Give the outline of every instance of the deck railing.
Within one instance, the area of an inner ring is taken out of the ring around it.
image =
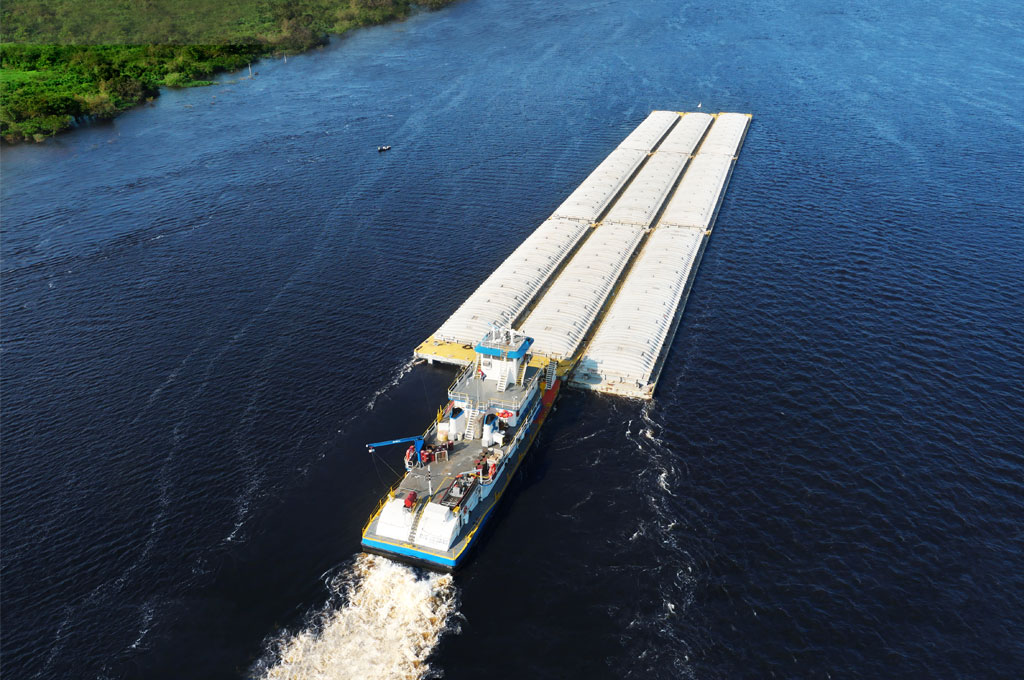
[[[502,397],[493,397],[488,400],[490,404],[507,409],[518,410],[524,402],[524,398],[529,395],[535,383],[539,381],[542,371],[536,371],[522,392],[522,396]],[[467,392],[461,392],[456,389],[467,375],[472,379],[472,375],[476,368],[475,363],[463,370],[449,387],[449,395],[452,400],[472,404],[475,398]]]
[[[392,499],[395,491],[401,484],[404,481],[405,475],[403,475],[390,487],[388,491],[381,499],[365,524],[362,530],[361,536],[365,536],[370,526],[377,517],[386,503]]]

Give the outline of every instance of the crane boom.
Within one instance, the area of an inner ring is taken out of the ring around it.
[[[417,464],[422,464],[421,452],[424,442],[423,436],[415,436],[368,444],[366,445],[370,453],[374,453],[376,447],[413,442],[415,446]]]

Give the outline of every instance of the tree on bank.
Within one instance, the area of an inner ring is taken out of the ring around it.
[[[359,27],[405,18],[419,7],[434,9],[450,4],[451,0],[241,0],[145,0],[131,5],[110,0],[6,0],[0,7],[0,135],[7,142],[42,139],[87,120],[110,117],[159,94],[159,87],[187,87],[211,84],[207,77],[219,72],[240,69],[261,56],[300,52],[325,43],[329,34],[340,34]]]

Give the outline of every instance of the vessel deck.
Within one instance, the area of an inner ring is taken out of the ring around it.
[[[471,370],[465,370],[457,379],[450,389],[450,394],[453,399],[473,404],[492,404],[514,410],[518,409],[524,402],[534,384],[540,378],[541,370],[534,366],[527,366],[522,381],[510,386],[505,391],[499,391],[495,383],[488,380],[477,379]]]
[[[449,485],[456,475],[475,470],[474,463],[487,449],[497,451],[503,447],[484,447],[480,439],[455,441],[446,461],[435,461],[428,466],[418,466],[409,470],[394,490],[396,497],[414,491],[417,495],[417,507],[437,497]]]
[[[446,460],[433,462],[428,466],[414,466],[392,490],[364,528],[362,544],[366,549],[393,557],[397,556],[432,568],[454,569],[471,543],[478,529],[483,526],[495,505],[501,497],[557,396],[561,383],[557,381],[543,395],[539,408],[530,407],[535,417],[522,417],[516,426],[506,430],[504,446],[484,446],[481,439],[454,441]],[[440,503],[448,488],[459,474],[475,470],[475,461],[484,454],[513,455],[512,462],[496,479],[489,482],[499,486],[482,500],[473,512],[473,519],[449,550],[440,550],[380,535],[377,530],[382,505],[392,498],[417,492],[416,504],[409,511],[415,514],[421,513],[431,501]],[[436,428],[432,427],[425,438],[425,444],[436,444]],[[515,441],[521,438],[517,448]]]

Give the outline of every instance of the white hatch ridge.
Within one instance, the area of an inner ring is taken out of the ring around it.
[[[523,324],[521,330],[534,339],[533,353],[556,359],[564,359],[572,356],[589,329],[644,233],[644,227],[637,225],[605,222],[595,230],[562,271]]]
[[[732,172],[735,159],[746,133],[750,117],[744,114],[719,114],[692,159],[661,217],[623,281],[613,302],[607,310],[572,374],[570,385],[644,399],[651,398],[681,316],[690,284]],[[667,138],[659,148],[658,155],[671,140]]]
[[[705,232],[702,228],[659,227],[651,234],[576,368],[571,384],[611,393],[649,398],[655,387],[651,379],[664,343],[672,327]]]
[[[629,179],[646,156],[647,150],[616,148],[555,211],[551,216],[580,220],[590,223],[596,221],[600,215]]]
[[[488,331],[492,324],[499,325],[511,324],[523,311],[546,281],[589,228],[587,224],[575,220],[552,218],[541,224],[476,290],[442,325],[435,335],[439,340],[475,345]]]
[[[733,157],[722,155],[706,155],[699,152],[692,160],[676,191],[662,215],[659,225],[682,226],[709,227],[713,219],[732,167]]]
[[[751,118],[745,114],[733,113],[721,113],[717,117],[715,122],[699,149],[698,154],[736,156],[740,145],[746,133]]]
[[[604,222],[629,223],[647,227],[651,224],[669,192],[681,173],[689,157],[674,153],[663,153],[659,151],[652,155],[605,217]]]
[[[618,148],[623,149],[636,149],[648,152],[652,150],[670,128],[680,117],[678,113],[670,111],[654,111],[625,138]]]
[[[661,141],[665,134],[680,117],[678,113],[667,111],[654,111],[607,157],[553,213],[551,217],[562,217],[590,222],[596,221],[626,183],[649,152]]]
[[[658,151],[688,155],[692,155],[694,151],[714,117],[708,114],[700,113],[685,113],[680,121],[669,133],[658,147]]]

